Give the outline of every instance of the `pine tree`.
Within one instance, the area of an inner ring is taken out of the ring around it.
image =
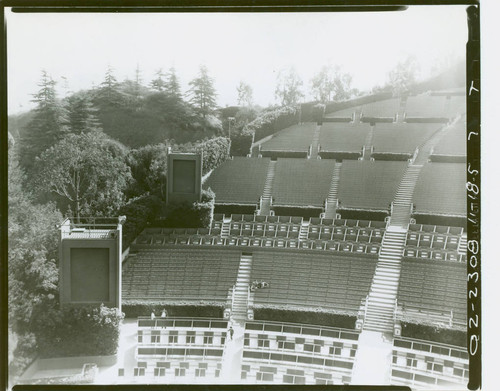
[[[180,84],[177,77],[176,73],[175,68],[171,67],[167,76],[168,76],[165,88],[168,97],[172,98],[176,101],[180,102],[182,100],[182,96],[180,88]]]
[[[187,94],[190,96],[190,101],[196,109],[204,118],[215,110],[216,106],[216,95],[213,79],[209,77],[207,68],[204,65],[200,66],[199,76],[191,81],[189,84],[191,87]]]
[[[151,81],[150,86],[152,89],[158,92],[162,92],[164,91],[166,87],[166,83],[163,79],[164,74],[162,69],[160,67],[160,69],[156,71],[156,78]]]
[[[96,116],[97,109],[93,105],[88,96],[83,94],[77,95],[75,94],[67,99],[68,123],[70,132],[76,134],[88,132],[96,130],[101,130],[101,125]]]
[[[24,129],[21,139],[21,165],[29,174],[33,165],[35,158],[62,138],[67,131],[67,112],[57,99],[55,88],[56,83],[44,69],[41,80],[39,84],[40,89],[37,93],[33,94],[33,102],[37,103],[37,107],[34,110],[34,116]]]
[[[104,80],[99,86],[95,94],[94,103],[100,107],[111,106],[120,106],[123,102],[123,98],[122,94],[119,90],[119,85],[115,76],[114,75],[114,69],[109,65],[105,74]]]

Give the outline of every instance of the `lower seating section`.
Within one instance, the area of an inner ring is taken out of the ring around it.
[[[446,110],[446,98],[443,96],[437,96],[426,94],[423,94],[415,96],[411,96],[407,98],[406,107],[406,116],[409,117],[432,118],[444,118],[448,117]]]
[[[399,110],[400,102],[400,98],[395,98],[369,103],[362,106],[362,117],[390,117],[394,118]]]
[[[122,293],[123,299],[153,299],[172,300],[225,302],[228,290],[235,284],[241,253],[237,251],[215,249],[175,248],[166,249],[141,249],[135,257],[129,257],[124,267],[122,283]]]
[[[414,224],[410,224],[406,242],[404,256],[409,257],[428,258],[440,260],[444,260],[465,262],[465,254],[459,254],[459,250],[461,238],[464,229],[460,227],[452,227]]]
[[[215,170],[206,181],[203,186],[204,189],[211,188],[216,195],[215,203],[253,204],[257,204],[263,192],[270,160],[269,158],[255,158],[235,157],[225,162]]]
[[[225,344],[228,325],[228,321],[221,319],[193,318],[158,318],[154,320],[147,318],[138,318],[138,324],[136,358],[138,362],[134,371],[134,377],[143,376],[149,378],[163,379],[170,378],[188,379],[201,378],[215,378],[220,376],[222,358]]]
[[[461,216],[466,216],[466,165],[463,163],[428,163],[424,165],[416,185],[413,198],[414,207],[415,212],[421,214],[431,214]]]
[[[353,365],[357,349],[357,343],[359,332],[343,329],[286,323],[264,322],[246,322],[245,331],[241,378],[250,383],[272,382],[290,384],[346,384],[350,383]]]
[[[433,133],[443,126],[442,124],[410,123],[395,123],[391,124],[381,123],[377,123],[374,128],[373,149],[373,153],[413,154],[418,146],[425,142]]]
[[[459,121],[448,130],[446,132],[442,138],[435,147],[431,155],[431,160],[433,155],[456,156],[466,156],[466,142],[467,138],[466,131],[466,126],[465,121]]]
[[[253,255],[252,272],[251,276],[252,280],[262,280],[269,283],[269,288],[255,291],[255,304],[278,305],[293,305],[307,307],[320,307],[347,313],[357,313],[362,300],[368,293],[377,262],[376,256],[364,255],[348,256],[337,254],[312,253],[288,251],[284,252],[254,250]]]
[[[319,207],[324,206],[325,201],[328,196],[333,170],[336,162],[332,160],[282,159],[277,160],[275,176],[272,189],[273,205],[288,206],[314,206]]]
[[[464,263],[412,258],[403,258],[401,266],[401,272],[397,300],[403,311],[407,308],[412,310],[416,309],[423,313],[428,310],[432,313],[444,312],[452,315],[454,324],[463,326],[466,322],[467,306],[466,288],[467,280],[466,266]]]
[[[338,194],[338,198],[340,202],[340,208],[362,209],[381,210],[386,211],[390,209],[390,205],[394,198],[399,184],[406,168],[407,162],[385,161],[355,161],[345,160],[342,165],[339,184]]]
[[[370,125],[359,123],[355,124],[349,123],[325,123],[321,126],[319,142],[321,147],[321,151],[326,152],[361,152],[365,143],[366,138],[370,130]]]
[[[466,349],[452,346],[405,338],[395,338],[393,343],[394,347],[392,355],[391,378],[391,384],[398,385],[408,385],[417,388],[426,388],[430,387],[438,389],[465,389],[469,376],[468,354]]]
[[[316,123],[306,123],[292,126],[281,131],[276,134],[269,140],[263,143],[261,147],[261,152],[264,156],[266,151],[288,151],[307,152],[312,142],[314,132],[316,128]]]

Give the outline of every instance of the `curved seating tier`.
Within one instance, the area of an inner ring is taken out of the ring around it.
[[[410,123],[377,123],[374,128],[373,147],[373,153],[413,154],[418,146],[425,142],[433,133],[443,126],[442,124]]]
[[[352,123],[325,123],[321,126],[319,142],[322,152],[361,152],[370,129],[370,125],[361,123],[354,124]]]
[[[251,278],[257,280],[263,280],[269,283],[269,288],[255,291],[255,304],[278,305],[291,305],[307,307],[320,307],[348,313],[357,314],[361,301],[368,293],[377,262],[376,256],[363,255],[355,256],[348,256],[318,253],[292,252],[269,252],[255,250],[253,256]]]
[[[465,263],[409,258],[403,258],[398,293],[398,302],[403,308],[416,309],[424,313],[426,309],[432,312],[445,312],[452,313],[453,323],[459,325],[465,325],[467,312],[466,281],[467,276]]]
[[[393,98],[395,99],[390,99],[378,101],[366,104],[362,106],[362,117],[385,117],[383,118],[391,117],[395,117],[399,110],[400,102],[400,98]]]
[[[355,106],[357,107],[352,107],[336,111],[326,114],[325,113],[325,118],[352,118],[352,117],[356,110],[359,110],[359,106]]]
[[[340,208],[381,210],[386,211],[390,209],[390,205],[394,198],[399,184],[406,168],[407,162],[389,161],[355,161],[345,160],[342,165],[340,176],[338,192],[338,198],[340,202]]]
[[[281,158],[277,160],[272,192],[273,201],[273,205],[290,206],[324,206],[325,201],[328,196],[333,171],[335,164],[335,160],[316,160],[294,159]]]
[[[438,96],[426,94],[421,94],[416,96],[408,96],[406,104],[406,113],[407,117],[432,118],[448,118],[448,114],[446,108],[446,97],[442,96]]]
[[[466,126],[464,121],[459,121],[450,129],[448,129],[442,138],[437,144],[434,148],[431,156],[437,155],[454,156],[466,156],[466,142],[467,138],[466,133]]]
[[[415,213],[424,214],[431,214],[461,216],[466,216],[466,165],[463,163],[434,163],[430,162],[425,164],[418,179],[414,192],[413,199]]]
[[[253,204],[257,204],[263,192],[270,160],[269,158],[253,158],[235,157],[225,162],[215,170],[205,182],[203,188],[211,188],[216,195],[215,203]]]
[[[124,299],[150,299],[181,300],[186,301],[197,300],[225,302],[228,290],[235,283],[241,253],[236,251],[205,248],[201,249],[191,248],[170,248],[166,249],[141,249],[135,257],[130,257],[124,266],[122,282],[122,294]]]
[[[314,132],[316,128],[316,123],[306,123],[298,125],[294,125],[283,130],[275,134],[272,138],[261,145],[261,153],[268,151],[294,151],[307,152],[312,142]]]

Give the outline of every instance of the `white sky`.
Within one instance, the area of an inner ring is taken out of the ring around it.
[[[436,62],[449,56],[464,58],[467,38],[467,28],[465,6],[415,6],[404,12],[372,13],[219,13],[197,14],[14,14],[7,11],[9,104],[9,113],[24,111],[32,107],[30,94],[36,91],[41,69],[46,69],[58,83],[58,90],[64,93],[62,76],[66,77],[71,91],[89,88],[101,82],[108,64],[115,69],[118,80],[133,78],[137,64],[141,67],[143,83],[149,83],[157,69],[175,66],[184,91],[189,81],[196,76],[200,64],[205,64],[215,81],[220,106],[236,104],[238,83],[241,79],[253,87],[255,103],[265,106],[275,102],[274,93],[276,74],[280,69],[293,66],[304,81],[304,91],[309,92],[310,80],[323,64],[339,65],[353,76],[353,87],[368,91],[375,85],[384,84],[388,71],[411,54],[415,55],[421,66],[421,74],[425,76]]]

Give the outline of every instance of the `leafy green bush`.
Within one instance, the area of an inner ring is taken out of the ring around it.
[[[254,142],[273,134],[280,130],[284,129],[299,122],[299,113],[294,107],[281,107],[273,110],[262,112],[256,119],[249,123],[245,128],[246,131],[254,133]]]
[[[123,318],[123,314],[119,313],[117,309],[109,308],[102,305],[98,308],[88,306],[63,308],[62,310],[55,308],[49,311],[36,314],[35,318],[36,328],[36,338],[38,345],[38,352],[42,358],[60,357],[81,356],[112,355],[116,353],[118,345],[120,322]]]
[[[122,304],[122,310],[124,313],[126,318],[136,318],[142,316],[149,316],[153,310],[159,316],[162,310],[166,309],[169,317],[196,317],[219,318],[223,317],[224,306],[216,304],[173,304],[168,302],[156,301],[148,301],[135,300],[131,301],[124,301]]]
[[[263,320],[281,322],[299,323],[323,326],[355,329],[356,316],[337,314],[320,311],[310,311],[290,310],[270,308],[254,308],[254,320]]]
[[[230,156],[246,156],[250,153],[250,149],[252,145],[254,137],[253,133],[247,130],[243,130],[239,133],[233,132],[231,135],[231,143]]]
[[[401,325],[401,335],[405,337],[418,339],[453,345],[457,346],[466,347],[467,343],[467,332],[465,331],[450,329],[434,327],[426,325],[402,322]]]
[[[17,344],[15,349],[13,353],[13,359],[9,366],[9,377],[14,378],[20,376],[33,361],[36,357],[37,353],[37,347],[35,335],[31,333],[27,333],[18,336]]]
[[[123,226],[122,239],[122,248],[126,249],[131,243],[144,229],[148,224],[154,220],[161,210],[163,203],[157,196],[146,195],[132,200],[120,209],[120,215],[125,215],[127,218]]]
[[[152,225],[160,227],[185,228],[209,228],[213,216],[215,195],[210,189],[206,190],[202,190],[201,202],[190,203],[188,202],[172,202],[163,207],[162,218],[157,220]]]

